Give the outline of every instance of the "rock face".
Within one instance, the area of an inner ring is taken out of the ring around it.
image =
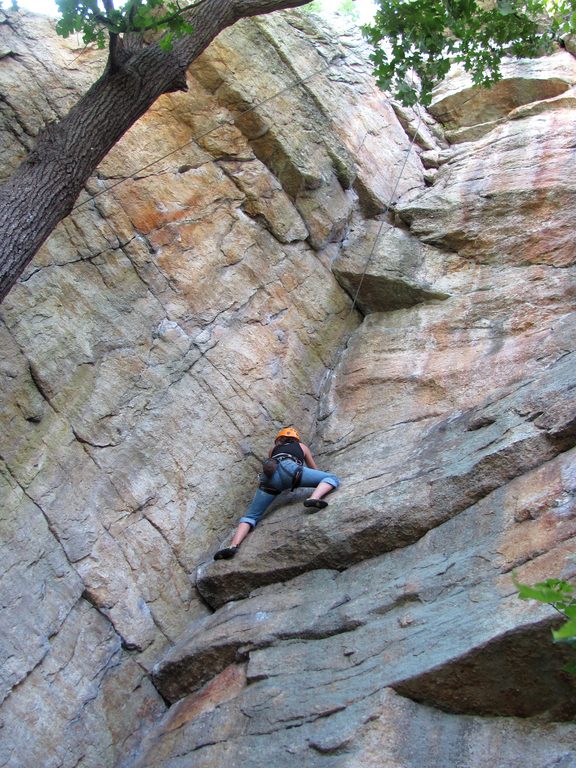
[[[407,768],[576,766],[576,683],[563,669],[571,651],[551,643],[552,610],[517,600],[513,579],[575,578],[576,475],[574,259],[573,100],[576,66],[567,51],[535,62],[510,62],[496,91],[479,93],[455,74],[439,89],[429,116],[394,107],[373,85],[363,45],[353,33],[327,31],[303,13],[283,13],[242,22],[221,35],[189,71],[189,92],[161,98],[103,162],[70,217],[55,232],[0,309],[2,553],[0,766],[166,768],[235,765]],[[13,14],[1,17],[0,75],[3,173],[8,176],[45,123],[62,115],[102,68],[102,55],[56,38],[46,19]],[[250,499],[257,470],[277,427],[298,424],[322,465],[343,480],[326,511],[304,516],[301,491],[278,502],[231,562],[210,559]]]

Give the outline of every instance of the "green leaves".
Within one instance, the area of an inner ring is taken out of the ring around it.
[[[377,79],[381,87],[390,91],[406,105],[420,101],[424,106],[430,103],[432,89],[446,74],[452,63],[461,62],[475,84],[488,87],[500,78],[500,64],[504,56],[531,57],[548,50],[560,31],[560,18],[564,19],[562,29],[575,28],[571,13],[573,0],[554,0],[552,6],[545,0],[424,0],[378,0],[379,7],[373,23],[363,27],[363,34],[375,49],[371,57]],[[554,10],[553,14],[548,13],[551,6]]]
[[[533,599],[543,603],[551,604],[559,610],[563,611],[572,606],[576,606],[574,599],[574,589],[573,585],[558,579],[549,579],[543,582],[538,583],[532,587],[520,583],[514,578],[514,583],[518,590],[520,599]]]
[[[176,0],[129,0],[118,9],[113,6],[112,0],[56,0],[61,16],[55,28],[60,36],[67,37],[73,33],[81,33],[85,43],[96,43],[99,48],[105,48],[109,34],[117,35],[130,32],[143,33],[149,31],[166,32],[159,44],[166,50],[170,49],[174,38],[192,32],[192,28],[186,21],[183,15],[193,5],[180,3]]]
[[[99,48],[105,47],[106,38],[103,24],[97,21],[101,11],[96,0],[86,0],[82,3],[75,0],[58,0],[57,4],[62,18],[57,22],[56,29],[57,33],[65,38],[74,33],[82,33],[85,43],[96,42]]]
[[[563,616],[568,620],[558,629],[552,632],[554,640],[576,646],[576,595],[574,585],[560,579],[549,579],[532,586],[521,584],[514,578],[513,580],[520,598],[525,600],[532,599],[544,604],[552,605]],[[576,661],[570,667],[570,671],[576,674]]]

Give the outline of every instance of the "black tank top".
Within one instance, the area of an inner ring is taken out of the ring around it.
[[[304,453],[298,441],[292,441],[287,443],[276,445],[272,451],[272,458],[280,454],[288,454],[303,463],[304,461]]]

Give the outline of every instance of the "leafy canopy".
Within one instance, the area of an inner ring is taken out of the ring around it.
[[[364,35],[374,48],[372,59],[379,86],[393,92],[404,104],[430,104],[432,89],[446,74],[452,63],[460,62],[476,84],[487,87],[500,78],[500,66],[503,56],[530,57],[550,51],[554,41],[576,30],[576,0],[377,0],[378,8],[373,22],[363,27]]]
[[[452,63],[461,63],[477,85],[488,87],[501,78],[500,65],[504,56],[529,57],[550,51],[553,43],[576,30],[576,0],[376,0],[377,10],[373,22],[363,27],[363,33],[374,49],[371,58],[379,85],[390,91],[405,104],[430,104],[432,89],[447,73]],[[73,33],[81,33],[86,43],[94,42],[101,48],[105,47],[109,36],[132,32],[142,33],[153,30],[166,33],[158,43],[168,50],[174,37],[192,32],[183,14],[194,5],[190,0],[127,0],[115,8],[112,0],[56,0],[62,17],[57,24],[57,32],[66,38]],[[357,18],[354,0],[340,0],[336,10]],[[322,12],[327,0],[314,0],[303,7],[308,10]]]
[[[165,49],[170,49],[174,37],[191,33],[192,29],[186,22],[182,14],[191,8],[192,4],[182,3],[178,0],[129,0],[116,9],[110,0],[56,0],[61,16],[56,27],[57,33],[66,38],[73,33],[81,33],[85,43],[96,43],[99,48],[107,47],[108,35],[117,35],[130,32],[142,33],[153,30],[166,33],[158,43]]]

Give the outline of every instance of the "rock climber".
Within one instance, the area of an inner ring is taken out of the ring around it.
[[[309,497],[304,502],[304,506],[310,511],[326,508],[327,504],[323,497],[338,487],[340,482],[336,476],[318,469],[309,448],[303,443],[297,430],[292,427],[287,427],[280,430],[276,436],[274,444],[269,453],[269,458],[263,464],[263,472],[260,476],[260,485],[247,512],[241,519],[230,546],[218,550],[214,556],[214,560],[234,558],[242,542],[259,521],[276,496],[284,490],[300,487],[315,488]]]

